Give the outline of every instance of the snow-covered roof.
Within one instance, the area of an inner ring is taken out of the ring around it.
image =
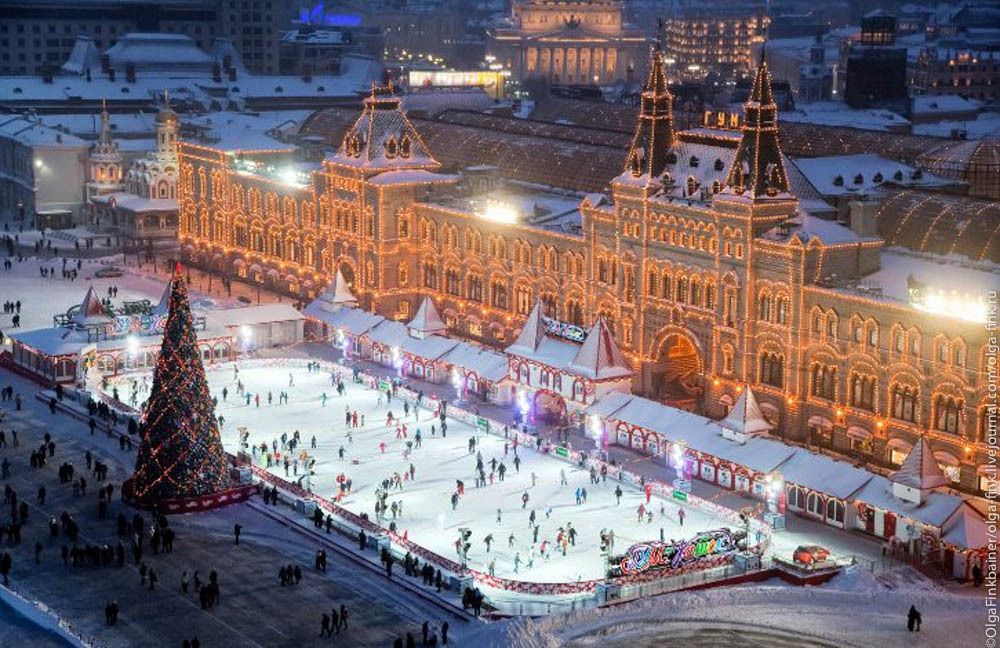
[[[499,382],[508,376],[508,362],[506,356],[500,353],[465,342],[461,342],[441,358],[443,362],[469,372],[474,372],[480,377],[491,382]]]
[[[878,131],[894,131],[908,126],[910,122],[906,119],[895,113],[882,109],[851,109],[842,102],[831,101],[796,105],[796,110],[782,112],[780,119],[783,122],[789,122],[835,126]]]
[[[16,340],[26,346],[36,350],[41,353],[52,357],[78,354],[83,348],[89,344],[86,332],[63,327],[54,327],[27,331],[15,330],[7,333],[7,337]]]
[[[539,301],[534,306],[514,343],[506,349],[507,353],[512,353],[518,355],[531,356],[538,350],[539,346],[545,338],[545,330],[541,310],[541,302]]]
[[[788,482],[849,501],[860,501],[940,529],[964,501],[961,497],[947,493],[932,491],[927,493],[922,504],[918,505],[901,500],[892,494],[890,480],[835,459],[791,446],[769,438],[752,437],[744,444],[733,442],[723,437],[718,422],[632,394],[613,392],[602,397],[586,410],[587,414],[595,414],[605,420],[619,421],[657,433],[671,443],[682,443],[689,449],[746,467],[760,473],[780,472],[784,479]]]
[[[407,169],[401,170],[383,172],[369,179],[370,183],[376,185],[407,184],[444,183],[456,182],[459,178],[457,175],[436,173],[422,169]]]
[[[27,147],[71,147],[86,148],[89,144],[80,138],[60,130],[43,125],[40,121],[16,116],[6,116],[6,118],[0,118],[0,138],[8,138]]]
[[[196,130],[199,137],[186,139],[199,144],[199,139],[216,148],[232,151],[291,149],[291,145],[281,139],[285,133],[297,132],[302,122],[311,115],[313,111],[305,110],[281,110],[256,113],[244,113],[232,111],[219,111],[183,119],[185,126]]]
[[[390,320],[383,320],[370,329],[367,334],[373,343],[381,344],[390,347],[400,347],[410,339],[406,325],[399,322]]]
[[[779,467],[779,471],[785,481],[844,500],[848,499],[873,478],[873,474],[842,461],[808,452],[796,452],[791,458]]]
[[[959,547],[972,548],[976,549],[986,547],[990,542],[990,536],[987,530],[986,523],[982,515],[969,505],[964,503],[946,523],[941,538],[946,542]]]
[[[932,449],[926,437],[921,436],[917,443],[906,457],[899,469],[890,476],[890,481],[919,490],[925,490],[937,487],[949,485],[950,481],[943,473],[935,457]]]
[[[956,95],[918,95],[913,97],[911,110],[913,115],[931,115],[955,112],[968,112],[973,113],[979,110],[982,106],[981,102],[969,99]]]
[[[113,204],[118,208],[137,213],[167,211],[177,211],[179,207],[177,199],[169,198],[149,198],[126,192],[114,192],[92,196],[93,203],[107,204]]]
[[[394,88],[390,85],[386,87],[372,87],[371,95],[365,99],[363,111],[354,124],[345,134],[341,145],[337,152],[329,159],[335,163],[377,172],[404,169],[436,169],[440,167],[427,148],[416,129],[403,112],[399,97],[394,94]]]
[[[963,502],[962,498],[951,494],[931,491],[925,495],[921,504],[915,504],[896,497],[892,492],[892,482],[887,478],[875,475],[852,499],[859,500],[886,511],[910,518],[929,525],[940,528]]]
[[[728,415],[720,422],[721,426],[742,434],[751,435],[769,432],[774,426],[766,420],[755,396],[748,385],[741,393]]]
[[[794,159],[793,163],[817,191],[824,196],[845,196],[869,194],[878,190],[885,184],[910,187],[937,187],[955,185],[955,181],[939,177],[927,172],[918,172],[914,167],[874,154],[849,155]]]
[[[906,303],[910,300],[908,277],[912,278],[926,285],[929,289],[948,292],[956,291],[985,299],[986,295],[1000,283],[1000,265],[988,262],[973,263],[962,257],[952,257],[911,252],[902,248],[894,247],[881,252],[881,270],[863,277],[864,284],[880,288],[883,297]]]
[[[410,330],[422,335],[431,335],[439,333],[443,333],[447,331],[447,326],[442,319],[433,301],[429,296],[425,296],[422,301],[414,317],[407,325]]]
[[[412,356],[426,360],[435,361],[439,359],[454,348],[459,344],[458,340],[448,338],[436,335],[432,335],[422,338],[418,338],[408,337],[399,345],[402,351]]]
[[[303,315],[288,303],[271,303],[266,304],[246,306],[242,307],[207,311],[205,314],[208,321],[228,328],[243,325],[253,325],[274,322],[296,321],[304,319]]]
[[[73,320],[76,325],[83,327],[104,324],[111,321],[111,317],[92,286],[90,286],[78,310],[75,314]]]
[[[633,372],[625,360],[613,336],[601,317],[591,329],[568,368],[574,373],[598,380],[618,378],[631,376]]]
[[[305,308],[303,313],[307,316],[325,321],[324,317],[317,314],[318,312],[327,313],[333,313],[344,307],[356,306],[358,301],[351,291],[349,286],[339,267],[333,280],[322,293]]]
[[[192,38],[183,34],[169,33],[129,33],[119,36],[114,45],[103,52],[111,66],[122,74],[127,66],[133,66],[138,74],[146,72],[211,72],[215,62],[211,56],[200,49]]]
[[[320,320],[334,328],[343,330],[346,334],[356,337],[366,334],[379,324],[386,320],[383,316],[355,308],[345,307],[335,312],[331,312],[320,309],[311,310],[311,305],[306,309],[305,314]]]

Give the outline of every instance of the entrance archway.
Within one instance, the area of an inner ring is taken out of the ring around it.
[[[563,423],[565,419],[567,408],[564,398],[557,393],[546,390],[539,390],[535,392],[534,401],[534,406],[535,418],[540,422],[555,424]]]
[[[701,352],[695,339],[685,331],[675,329],[664,332],[650,368],[649,389],[657,398],[671,405],[685,409],[696,409],[703,393],[701,382],[703,367]]]

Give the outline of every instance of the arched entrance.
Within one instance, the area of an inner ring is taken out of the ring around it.
[[[649,369],[649,380],[648,384],[651,393],[661,400],[676,407],[692,410],[696,409],[702,395],[701,376],[703,368],[701,353],[694,338],[684,331],[678,330],[668,330],[664,334]]]
[[[536,421],[553,424],[559,424],[564,423],[567,410],[565,400],[557,393],[546,390],[539,390],[535,392],[534,401],[534,409]]]

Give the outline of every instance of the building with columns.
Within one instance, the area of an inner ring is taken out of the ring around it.
[[[253,168],[221,149],[180,143],[180,237],[185,256],[193,263],[242,276],[303,298],[313,298],[339,269],[362,308],[407,322],[425,297],[433,299],[450,333],[503,349],[517,339],[536,302],[553,325],[588,327],[599,319],[613,337],[632,373],[632,391],[716,418],[725,416],[747,386],[751,386],[775,435],[887,471],[899,465],[922,436],[952,484],[969,492],[988,489],[987,434],[996,405],[989,400],[985,294],[1000,283],[996,265],[885,245],[878,233],[879,206],[860,199],[851,205],[847,224],[838,221],[780,149],[778,116],[766,63],[758,65],[739,131],[676,130],[661,54],[653,54],[624,168],[608,169],[609,191],[579,196],[512,181],[484,180],[482,168],[444,169],[403,112],[392,88],[375,88],[337,150],[309,177],[289,178],[261,155]]]
[[[648,39],[639,31],[624,24],[624,3],[619,0],[514,0],[510,17],[490,32],[488,51],[519,80],[540,78],[556,85],[608,85],[616,82],[638,80],[638,67],[644,63]]]
[[[120,236],[133,246],[151,246],[155,241],[175,239],[177,232],[177,188],[178,168],[177,149],[179,124],[177,114],[170,108],[168,95],[164,94],[162,105],[155,118],[155,148],[133,162],[126,172],[123,168],[122,157],[111,134],[107,109],[102,112],[102,129],[97,141],[91,148],[89,169],[90,179],[87,185],[88,213],[88,225],[97,231]]]

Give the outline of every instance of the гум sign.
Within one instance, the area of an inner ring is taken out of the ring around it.
[[[734,532],[724,528],[700,533],[691,539],[674,543],[651,542],[632,545],[621,559],[618,565],[622,575],[636,574],[652,569],[675,569],[686,566],[705,558],[728,554],[737,551],[737,542],[745,537],[745,533],[741,531]]]

